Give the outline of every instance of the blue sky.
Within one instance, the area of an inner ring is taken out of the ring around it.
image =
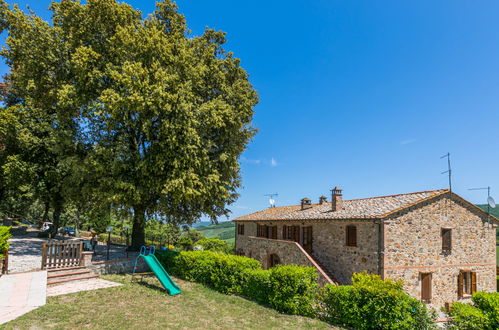
[[[499,197],[499,1],[366,1],[344,0],[273,1],[183,0],[177,2],[194,35],[200,35],[206,25],[227,32],[227,48],[240,58],[260,96],[260,102],[255,109],[254,125],[260,130],[241,159],[243,185],[240,198],[231,208],[236,216],[268,207],[266,194],[278,192],[277,205],[297,204],[304,196],[316,201],[322,193],[329,197],[331,187],[338,186],[344,188],[344,198],[350,199],[447,187],[447,176],[440,174],[448,165],[439,157],[450,151],[453,168],[453,188],[457,193],[475,203],[483,203],[486,197],[486,191],[467,191],[472,187],[492,186],[492,196]],[[48,0],[17,1],[23,8],[27,4],[38,13],[47,18]],[[154,9],[154,1],[126,1],[147,14]],[[8,70],[2,63],[0,74]]]

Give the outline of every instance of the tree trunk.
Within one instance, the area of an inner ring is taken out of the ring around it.
[[[53,221],[52,233],[52,237],[53,237],[57,234],[60,224],[60,219],[63,209],[62,203],[59,202],[61,201],[56,200],[54,204]]]
[[[145,245],[145,208],[141,207],[134,207],[133,227],[132,230],[132,240],[130,249],[133,250],[138,251],[142,245]]]
[[[42,218],[43,222],[48,222],[49,220],[49,216],[50,204],[47,200],[45,203],[44,201],[44,208],[45,206],[43,216]]]

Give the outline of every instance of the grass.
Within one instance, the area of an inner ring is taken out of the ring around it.
[[[48,297],[46,305],[0,327],[4,329],[42,329],[46,328],[67,329],[89,328],[98,329],[187,329],[235,329],[279,329],[283,328],[296,329],[321,329],[332,328],[327,323],[304,317],[281,314],[276,311],[240,297],[221,294],[202,285],[175,279],[177,283],[182,289],[182,294],[175,296],[169,296],[161,288],[159,281],[155,278],[147,278],[141,283],[130,283],[130,275],[106,275],[101,278],[125,284],[123,286],[77,293],[54,297]]]
[[[231,221],[226,222],[222,222],[216,225],[200,226],[195,229],[201,232],[205,236],[209,238],[219,238],[228,242],[229,243],[235,243],[235,223]]]

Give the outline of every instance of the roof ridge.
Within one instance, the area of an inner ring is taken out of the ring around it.
[[[434,190],[430,190],[420,191],[408,193],[403,193],[388,195],[378,196],[368,197],[355,199],[343,200],[346,201],[351,201],[364,200],[380,198],[395,197],[405,195],[411,195],[425,193],[438,193],[450,190],[448,189],[438,189]]]

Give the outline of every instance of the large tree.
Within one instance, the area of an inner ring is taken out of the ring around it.
[[[130,210],[133,216],[132,246],[137,247],[144,243],[145,222],[152,215],[159,216],[173,223],[192,223],[205,214],[215,220],[219,216],[228,214],[227,206],[237,198],[236,190],[240,184],[238,158],[254,134],[251,122],[257,96],[238,60],[231,53],[224,50],[225,36],[223,32],[207,29],[201,36],[193,37],[188,30],[184,16],[179,13],[175,4],[169,1],[158,2],[155,12],[145,18],[130,6],[113,0],[89,0],[85,5],[77,1],[63,0],[52,4],[53,16],[52,24],[43,25],[55,47],[53,59],[60,63],[48,72],[53,85],[46,83],[42,85],[47,94],[54,97],[40,104],[28,104],[46,112],[53,111],[60,118],[68,119],[68,132],[60,143],[71,141],[83,149],[77,165],[85,167],[93,189],[107,198],[106,203]],[[8,33],[16,39],[9,48],[27,36],[21,31],[30,29],[11,20],[7,24]],[[25,76],[39,71],[34,67],[25,67],[24,62],[31,60],[21,57],[9,61],[12,73],[16,73],[18,65],[25,69]],[[47,52],[41,38],[35,38],[34,56],[40,58]],[[64,159],[75,159],[73,150],[63,149]],[[32,97],[28,92],[17,97],[22,101]]]

